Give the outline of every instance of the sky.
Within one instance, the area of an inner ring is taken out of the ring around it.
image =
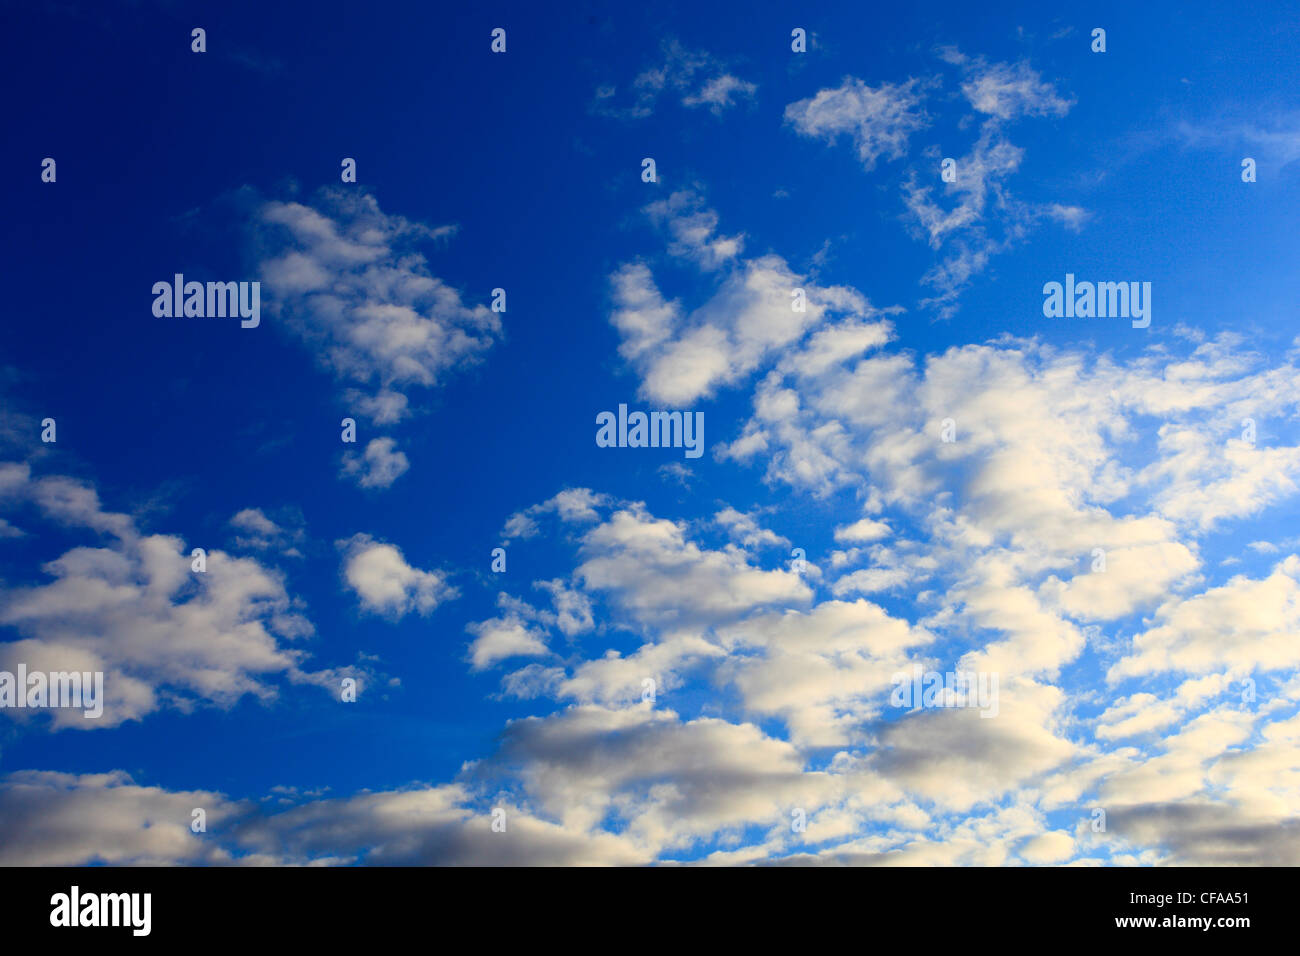
[[[777,3],[526,5],[186,3],[65,1],[6,11],[2,58],[10,75],[2,207],[7,317],[0,329],[0,864],[1123,865],[1300,863],[1300,402],[1296,212],[1300,198],[1300,9],[1293,4],[820,5],[816,12]],[[102,674],[102,709],[5,706],[4,673]],[[622,407],[702,422],[696,450],[604,441],[597,421]],[[169,314],[155,285],[257,282],[259,308],[247,318]],[[1143,314],[1053,315],[1049,284],[1122,283]],[[908,691],[934,673],[949,691],[911,697]]]

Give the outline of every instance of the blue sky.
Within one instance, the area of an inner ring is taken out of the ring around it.
[[[259,4],[49,4],[12,14],[4,58],[29,91],[12,99],[5,162],[9,321],[0,330],[0,670],[103,670],[105,715],[5,710],[0,726],[3,862],[651,863],[676,861],[1021,864],[1300,862],[1293,826],[1300,803],[1300,533],[1295,211],[1300,153],[1296,9],[1231,5],[939,6],[875,11],[840,3],[812,16],[768,3],[443,10],[434,5],[314,5],[310,16]],[[260,281],[262,322],[154,316],[152,286],[179,273],[194,281]],[[596,447],[595,418],[619,407],[703,412],[706,450]],[[1045,317],[1043,285],[1066,278],[1151,283],[1151,320]],[[891,707],[892,676],[914,666],[997,676],[997,717],[965,707]]]

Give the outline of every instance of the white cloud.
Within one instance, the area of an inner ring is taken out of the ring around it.
[[[999,685],[999,716],[985,720],[975,708],[926,709],[881,727],[880,748],[867,759],[869,766],[938,805],[964,812],[979,803],[995,799],[1035,780],[1063,764],[1077,749],[1064,737],[1058,712],[1063,702],[1063,693],[1056,687],[1028,682],[1012,682]]]
[[[238,532],[233,540],[237,548],[261,551],[277,550],[288,556],[300,557],[301,553],[296,546],[305,540],[301,514],[291,515],[289,520],[295,523],[294,527],[283,526],[274,521],[258,508],[245,508],[231,518],[229,524]]]
[[[820,90],[815,96],[789,104],[785,111],[785,120],[803,135],[832,142],[845,133],[852,139],[859,158],[866,170],[873,170],[880,157],[895,160],[905,155],[910,137],[930,124],[922,105],[930,83],[914,79],[899,84],[883,83],[874,89],[855,77],[846,77],[839,87]]]
[[[719,622],[767,605],[807,602],[812,592],[796,572],[788,570],[763,570],[750,564],[745,553],[731,545],[721,550],[706,550],[687,540],[682,525],[652,516],[639,504],[615,512],[608,520],[589,531],[582,538],[581,552],[583,559],[575,574],[587,590],[603,593],[638,620],[683,626],[695,621]]]
[[[299,802],[278,812],[212,792],[167,790],[137,784],[122,772],[79,776],[26,770],[0,779],[0,813],[15,827],[13,837],[0,844],[0,864],[29,866],[108,865],[284,865],[329,864],[491,866],[633,865],[648,862],[648,856],[621,837],[556,824],[505,800],[507,832],[492,833],[490,811],[464,785],[420,786]],[[189,830],[194,806],[206,809],[208,832],[196,835]]]
[[[821,803],[822,776],[804,773],[803,761],[791,744],[765,736],[756,726],[705,718],[683,722],[671,710],[640,707],[619,710],[582,705],[548,718],[529,718],[511,723],[505,732],[501,754],[483,766],[483,774],[492,774],[499,768],[516,767],[524,787],[541,812],[558,819],[564,827],[591,828],[612,813],[620,820],[623,835],[634,845],[653,852],[683,848],[722,829],[750,822],[789,826],[788,806],[813,807]]]
[[[726,236],[718,233],[719,217],[715,210],[706,208],[698,194],[688,190],[678,190],[665,199],[646,205],[644,211],[651,221],[666,228],[672,237],[668,250],[671,254],[692,260],[703,269],[712,271],[735,259],[744,248],[744,235]]]
[[[1187,147],[1196,148],[1212,147],[1257,159],[1261,175],[1272,174],[1300,158],[1300,114],[1279,112],[1262,116],[1258,110],[1253,110],[1248,118],[1243,119],[1227,116],[1215,117],[1212,121],[1196,122],[1183,121],[1176,124],[1172,134]]]
[[[864,518],[849,525],[836,528],[833,534],[834,540],[838,542],[867,543],[877,541],[890,536],[893,532],[887,522]]]
[[[394,422],[406,413],[408,390],[438,386],[457,369],[478,361],[501,333],[498,317],[484,305],[466,305],[457,290],[431,273],[427,259],[415,244],[450,236],[448,227],[434,229],[382,211],[373,195],[339,190],[323,190],[313,206],[297,202],[266,202],[258,209],[257,228],[262,280],[267,288],[266,308],[286,325],[340,381],[354,386],[348,393],[362,413],[381,423]]]
[[[1243,676],[1255,670],[1268,671],[1300,667],[1300,645],[1294,638],[1300,630],[1300,557],[1293,555],[1278,563],[1269,577],[1257,580],[1239,574],[1224,585],[1187,598],[1172,598],[1160,606],[1152,627],[1133,638],[1132,652],[1114,666],[1109,675],[1112,680],[1170,670],[1199,675],[1221,670]]]
[[[539,533],[538,517],[554,514],[565,523],[589,523],[598,520],[599,514],[598,509],[606,506],[610,500],[607,496],[595,493],[586,488],[570,488],[557,493],[553,498],[511,515],[503,528],[502,537],[507,540],[518,538],[528,539]]]
[[[534,587],[544,591],[550,595],[555,612],[547,616],[547,620],[569,638],[593,630],[594,624],[592,602],[589,596],[570,586],[560,578],[554,580],[534,582]]]
[[[631,83],[631,99],[620,96],[615,85],[603,85],[597,89],[593,109],[597,114],[626,119],[638,119],[652,115],[663,95],[676,96],[683,105],[689,108],[707,106],[716,117],[735,104],[737,98],[752,98],[757,88],[755,84],[729,73],[718,60],[706,52],[688,49],[675,39],[666,39],[662,44],[660,62],[640,72]],[[621,99],[626,105],[617,105]]]
[[[720,115],[726,109],[736,104],[733,97],[752,98],[757,88],[755,84],[738,78],[730,74],[723,74],[707,80],[697,93],[689,94],[683,98],[682,102],[686,107],[707,106],[714,115]]]
[[[439,604],[458,596],[458,590],[447,582],[446,576],[441,571],[426,571],[410,566],[397,546],[377,541],[364,533],[337,543],[344,552],[343,577],[348,587],[357,594],[362,609],[397,619],[413,612],[428,616]]]
[[[327,684],[335,674],[303,671],[307,653],[290,645],[314,632],[287,592],[281,574],[251,558],[235,557],[217,549],[207,549],[204,571],[193,571],[190,549],[178,536],[139,533],[131,516],[102,510],[94,488],[63,476],[32,477],[25,465],[4,467],[13,499],[31,501],[46,517],[83,534],[88,531],[108,536],[103,544],[76,546],[42,566],[47,583],[5,587],[0,623],[15,629],[21,638],[0,645],[1,667],[12,671],[21,661],[32,671],[104,671],[104,716],[86,720],[80,711],[50,710],[55,725],[89,729],[115,726],[168,706],[188,710],[199,704],[230,707],[247,695],[266,702],[278,696],[277,680]]]
[[[467,631],[475,636],[469,650],[473,670],[483,670],[503,660],[518,656],[531,657],[546,656],[549,652],[545,639],[545,633],[531,628],[516,615],[509,615],[467,625]]]
[[[732,539],[746,549],[754,549],[762,547],[789,547],[791,543],[789,539],[770,530],[759,526],[755,515],[742,513],[731,507],[727,507],[717,513],[713,518],[717,523],[727,530]]]
[[[0,866],[139,865],[212,864],[231,863],[232,857],[226,848],[191,831],[192,809],[204,807],[209,825],[216,828],[245,809],[220,794],[202,791],[172,791],[135,784],[125,772],[79,775],[36,771],[11,773],[0,782],[0,812],[8,823],[6,839],[0,842]]]
[[[717,236],[717,213],[703,209],[695,193],[679,192],[645,210],[652,220],[665,224],[673,238],[669,251],[693,260],[703,270],[720,272],[717,287],[709,299],[688,315],[678,303],[665,301],[645,263],[624,264],[610,277],[614,308],[609,319],[622,336],[619,353],[636,367],[641,376],[641,395],[671,407],[681,407],[712,394],[721,386],[736,383],[838,313],[863,326],[853,335],[860,344],[887,339],[887,324],[864,322],[881,314],[858,291],[843,287],[826,287],[792,271],[784,259],[774,253],[747,260],[739,256],[740,238]],[[795,310],[795,290],[803,292],[804,310]]]
[[[356,479],[359,486],[365,488],[388,488],[410,468],[409,460],[405,454],[396,448],[396,441],[388,436],[370,440],[361,456],[354,452],[344,453],[342,474]]]
[[[860,745],[866,742],[865,723],[879,714],[892,686],[892,677],[909,663],[908,651],[932,642],[934,636],[889,615],[881,608],[863,599],[853,602],[834,601],[821,603],[806,613],[789,610],[766,612],[725,628],[719,636],[729,655],[719,669],[719,680],[736,685],[748,713],[779,715],[785,722],[796,745],[813,747]]]
[[[1057,830],[1035,836],[1026,842],[1019,852],[1029,863],[1042,864],[1058,864],[1072,857],[1076,851],[1074,839],[1066,832]]]
[[[1064,116],[1074,102],[1061,96],[1051,84],[1043,81],[1040,75],[1026,63],[990,63],[982,57],[969,57],[950,47],[939,51],[942,59],[961,68],[964,78],[961,86],[963,94],[978,112],[1005,121],[1027,116]]]
[[[723,657],[724,651],[719,645],[694,634],[684,633],[670,635],[654,643],[643,644],[635,653],[624,655],[611,649],[602,657],[585,661],[574,667],[571,677],[560,674],[551,692],[556,698],[610,706],[624,706],[637,704],[644,700],[648,690],[653,689],[656,696],[669,693],[683,686],[689,673],[698,671],[703,663]],[[648,688],[646,680],[654,682]]]

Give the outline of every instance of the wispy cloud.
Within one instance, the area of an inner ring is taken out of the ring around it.
[[[630,95],[621,95],[617,86],[607,85],[598,87],[592,107],[597,114],[623,119],[638,119],[652,115],[663,96],[674,96],[685,108],[706,107],[717,117],[742,99],[753,98],[757,86],[728,72],[721,62],[707,52],[687,49],[677,39],[668,39],[662,42],[661,61],[638,74],[630,84]]]
[[[313,205],[269,200],[258,208],[255,225],[261,276],[269,291],[267,309],[285,324],[341,382],[354,386],[347,394],[357,402],[357,411],[381,424],[396,421],[407,413],[410,390],[436,387],[459,368],[478,362],[501,334],[500,320],[486,305],[467,305],[454,287],[433,274],[418,244],[448,238],[454,227],[428,227],[382,211],[373,195],[337,190],[320,191]]]
[[[803,135],[833,142],[843,134],[850,138],[865,169],[871,171],[881,158],[897,160],[906,154],[911,135],[929,126],[930,119],[922,106],[933,81],[911,79],[897,84],[886,82],[874,88],[854,77],[846,77],[839,87],[820,90],[815,96],[789,104],[785,111],[785,121]]]

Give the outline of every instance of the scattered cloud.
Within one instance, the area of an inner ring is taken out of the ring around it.
[[[346,394],[360,413],[383,425],[406,415],[410,390],[437,387],[458,369],[478,362],[501,334],[499,318],[484,305],[466,305],[457,289],[433,274],[420,244],[445,240],[455,233],[454,226],[429,227],[383,211],[373,195],[326,188],[311,203],[268,201],[259,206],[254,224],[261,279],[267,288],[266,305],[339,381],[350,386]]]
[[[596,114],[623,119],[638,119],[651,116],[664,96],[675,97],[686,108],[707,107],[715,116],[719,116],[739,100],[752,98],[757,88],[755,84],[733,75],[714,57],[706,52],[687,49],[677,39],[666,39],[662,45],[660,62],[641,71],[630,84],[630,96],[621,95],[615,85],[603,85],[597,89],[592,108]]]
[[[363,453],[349,452],[344,453],[342,474],[354,478],[361,488],[388,488],[409,469],[409,461],[405,453],[397,449],[395,440],[388,437],[379,437],[368,442]]]
[[[426,616],[441,604],[458,596],[458,589],[450,585],[442,572],[421,570],[410,565],[396,546],[378,541],[366,534],[358,534],[337,544],[343,552],[343,577],[347,587],[356,594],[363,610],[397,619],[413,612]]]

